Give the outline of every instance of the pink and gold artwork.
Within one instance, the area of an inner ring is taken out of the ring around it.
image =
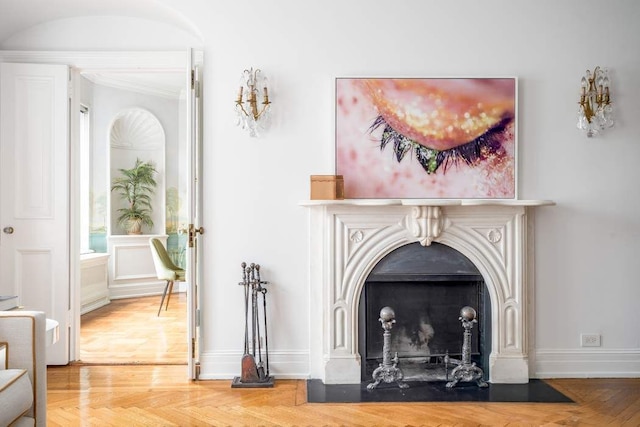
[[[336,86],[336,174],[344,176],[345,198],[434,198],[457,199],[512,199],[516,197],[516,78],[337,78]]]

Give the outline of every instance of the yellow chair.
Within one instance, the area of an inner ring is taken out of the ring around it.
[[[169,302],[173,288],[174,281],[185,281],[185,270],[175,265],[169,256],[162,242],[156,238],[151,238],[149,241],[156,271],[158,279],[167,281],[163,294],[160,306],[158,312],[158,317],[164,302],[166,296],[166,303],[165,312],[168,308]]]

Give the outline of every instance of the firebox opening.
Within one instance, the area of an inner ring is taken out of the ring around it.
[[[406,381],[448,381],[450,372],[455,368],[455,360],[462,359],[463,328],[459,319],[461,309],[467,305],[476,309],[478,322],[472,330],[471,351],[471,360],[483,369],[485,381],[489,378],[488,362],[491,342],[490,331],[490,301],[483,278],[473,263],[461,253],[445,245],[434,243],[427,247],[414,243],[396,249],[381,260],[368,276],[360,296],[358,343],[363,364],[361,371],[362,381],[370,381],[374,370],[378,367],[383,357],[383,332],[379,318],[382,307],[390,307],[394,310],[396,322],[391,331],[391,355],[398,354],[399,364]]]

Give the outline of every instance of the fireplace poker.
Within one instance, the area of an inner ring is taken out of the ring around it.
[[[256,328],[256,302],[255,279],[255,264],[251,263],[250,267],[249,272],[250,279],[249,284],[251,288],[252,312],[252,354],[255,359],[256,353],[256,337],[257,333]]]
[[[262,338],[260,332],[260,322],[259,313],[258,298],[258,294],[262,289],[260,281],[260,276],[259,271],[260,267],[257,263],[254,267],[255,276],[254,274],[255,279],[253,285],[253,289],[252,293],[254,310],[253,319],[256,326],[256,332],[258,352],[258,361],[257,365],[258,369],[258,376],[262,381],[265,377],[265,372],[264,365],[262,359]],[[265,329],[266,331],[266,324]]]
[[[266,297],[267,289],[261,286],[263,282],[261,281],[260,274],[260,267],[258,264],[256,270],[257,275],[257,279],[260,287],[259,289],[262,294],[263,306],[264,335],[265,358],[266,364],[266,376],[268,377],[270,373],[269,366],[268,338],[267,317]],[[265,284],[268,282],[264,282]]]

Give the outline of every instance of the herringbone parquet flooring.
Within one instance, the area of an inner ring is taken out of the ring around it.
[[[101,364],[187,364],[187,332],[186,293],[174,293],[171,297],[168,308],[163,308],[159,317],[158,312],[161,296],[154,296],[113,300],[107,305],[81,316],[80,361],[84,363]]]
[[[277,380],[274,389],[231,389],[229,380],[203,381],[186,380],[186,367],[173,365],[99,366],[72,365],[67,367],[51,367],[48,371],[48,426],[328,426],[617,426],[640,426],[640,379],[566,379],[550,380],[550,384],[573,399],[575,403],[564,404],[554,403],[450,403],[352,404],[306,404],[306,383],[302,380]]]
[[[110,314],[94,312],[95,319],[83,316],[83,335],[94,327],[91,340],[83,343],[83,359],[92,363],[48,368],[48,426],[292,426],[610,426],[640,426],[640,379],[562,379],[548,380],[549,384],[573,399],[576,403],[420,403],[310,404],[306,402],[306,382],[302,380],[277,380],[274,389],[232,389],[230,380],[208,381],[187,380],[186,351],[181,345],[185,332],[170,331],[178,325],[185,324],[184,298],[174,295],[167,311],[156,317],[159,297],[114,301],[109,309]],[[133,338],[126,336],[123,331],[134,329],[132,320],[146,322],[148,330]],[[174,352],[180,355],[172,362],[166,355]]]

